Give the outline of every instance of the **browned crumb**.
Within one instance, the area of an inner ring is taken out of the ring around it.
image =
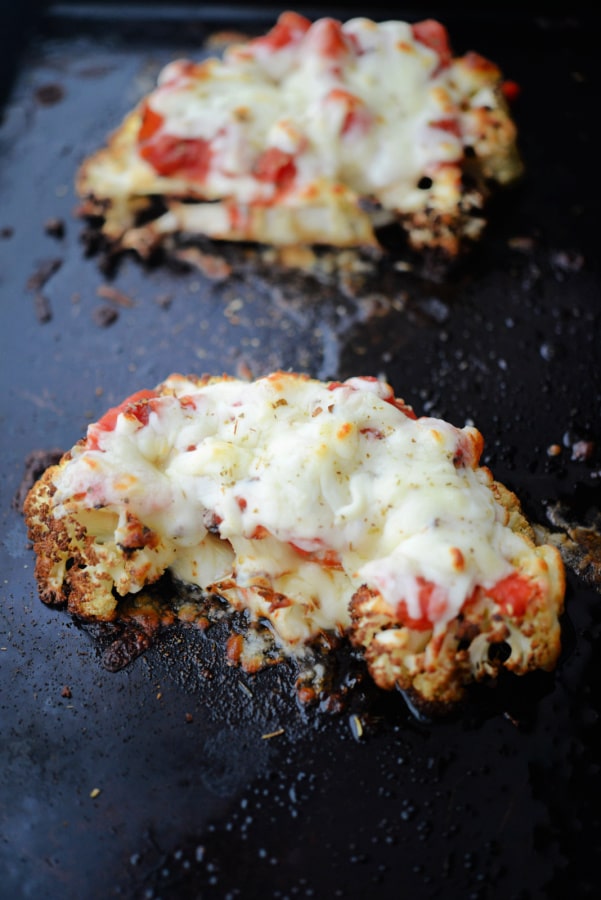
[[[571,250],[560,250],[552,253],[550,258],[552,266],[555,270],[556,274],[562,274],[581,271],[585,264],[585,260],[582,254]]]
[[[98,287],[96,292],[98,296],[110,301],[120,306],[128,308],[135,306],[134,301],[129,296],[115,288],[107,284],[103,284]]]
[[[40,262],[37,268],[27,281],[27,289],[32,291],[39,292],[54,274],[59,270],[62,265],[63,260],[60,258],[54,258],[52,259],[44,260]]]
[[[108,327],[116,321],[119,315],[118,311],[112,307],[107,305],[103,305],[98,307],[93,311],[92,316],[96,324],[101,327]]]
[[[578,440],[573,443],[571,449],[572,453],[571,458],[575,461],[586,461],[592,458],[595,449],[595,445],[593,441],[585,440]]]
[[[535,241],[533,237],[527,236],[514,236],[516,237],[509,238],[507,242],[509,248],[526,254],[529,254],[533,252],[535,248]]]
[[[174,250],[173,255],[178,261],[183,262],[198,269],[208,278],[213,281],[224,281],[230,277],[232,273],[232,266],[222,257],[216,254],[205,253],[196,247],[190,246],[189,247],[179,248]]]
[[[557,547],[566,566],[570,568],[589,585],[601,592],[601,515],[592,516],[590,521],[584,523],[568,520],[568,514],[558,502],[548,508],[547,514],[553,526],[565,529],[561,532],[557,532],[538,526],[538,530],[544,539]]]
[[[54,83],[50,83],[39,87],[36,89],[35,94],[36,99],[41,105],[46,106],[54,105],[62,100],[65,93],[64,89],[61,85]]]
[[[61,239],[65,236],[65,225],[64,220],[54,217],[47,220],[44,226],[44,231],[50,236]]]
[[[53,316],[52,309],[49,299],[45,295],[40,292],[36,292],[34,296],[34,309],[37,320],[42,324],[43,324],[51,320]]]

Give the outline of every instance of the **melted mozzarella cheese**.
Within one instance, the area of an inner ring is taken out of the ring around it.
[[[378,380],[358,378],[331,385],[295,375],[277,373],[250,383],[232,379],[215,379],[203,384],[175,375],[165,382],[140,416],[124,405],[109,427],[100,423],[90,427],[87,442],[79,444],[55,478],[54,513],[58,518],[91,509],[114,513],[120,527],[133,516],[160,538],[160,562],[181,579],[219,593],[234,604],[270,621],[282,641],[290,647],[303,645],[320,631],[343,631],[350,625],[349,601],[363,583],[377,590],[394,607],[403,602],[411,619],[424,616],[420,587],[426,581],[434,586],[427,613],[435,628],[444,628],[478,586],[489,587],[511,572],[517,558],[526,553],[526,541],[507,526],[505,509],[495,499],[488,470],[477,467],[481,440],[478,431],[431,418],[414,419],[395,403],[391,387]],[[139,590],[144,584],[128,583],[128,590]],[[116,546],[124,542],[120,533],[115,532]]]
[[[161,76],[159,86],[148,99],[149,106],[164,119],[163,132],[170,136],[209,141],[214,151],[211,166],[201,185],[206,198],[232,197],[241,202],[265,202],[275,197],[279,187],[253,175],[253,169],[263,151],[272,147],[293,155],[296,175],[293,188],[287,187],[287,202],[322,177],[343,184],[360,194],[377,197],[386,208],[394,208],[409,196],[415,205],[426,203],[424,192],[415,190],[421,177],[447,163],[455,163],[463,159],[463,144],[458,132],[438,127],[436,123],[460,116],[452,67],[440,67],[438,53],[415,39],[409,23],[390,21],[378,24],[363,17],[343,23],[340,30],[349,47],[341,58],[323,51],[322,40],[330,20],[317,20],[302,38],[276,50],[259,41],[231,49],[222,61],[211,59],[193,75],[185,64],[170,64]]]

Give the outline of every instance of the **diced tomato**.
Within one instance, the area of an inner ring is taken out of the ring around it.
[[[427,46],[438,54],[440,62],[440,68],[445,68],[449,66],[452,60],[452,52],[449,41],[448,33],[445,27],[437,21],[432,19],[428,19],[416,23],[412,25],[412,32],[415,40]]]
[[[344,135],[351,131],[366,133],[374,118],[365,105],[361,98],[341,88],[335,88],[327,95],[326,100],[341,104],[345,110],[345,114],[340,133]]]
[[[109,409],[100,420],[89,427],[87,439],[87,449],[99,450],[99,433],[113,431],[116,425],[119,415],[123,414],[131,418],[137,419],[142,426],[148,424],[149,416],[153,407],[150,402],[159,396],[154,390],[141,390],[128,398],[118,406]]]
[[[397,606],[397,616],[404,626],[417,631],[424,631],[432,628],[433,622],[446,610],[446,600],[442,595],[441,589],[434,584],[419,576],[416,580],[418,585],[418,598],[420,610],[420,618],[413,618],[409,616],[406,601],[402,599]]]
[[[290,186],[296,176],[296,168],[293,156],[275,147],[271,147],[262,153],[256,163],[253,171],[255,178],[260,181],[274,184],[280,188],[284,189]]]
[[[353,44],[345,38],[340,21],[328,17],[318,20],[313,26],[308,39],[309,45],[313,51],[325,58],[335,60],[345,55],[353,48]]]
[[[280,15],[275,26],[265,35],[255,39],[251,42],[251,46],[262,46],[275,51],[279,50],[300,39],[308,31],[311,26],[311,21],[299,14],[292,11],[286,11]]]
[[[383,398],[386,402],[392,405],[411,419],[416,420],[417,417],[412,408],[402,400],[396,397],[390,388],[390,395]],[[328,384],[328,390],[333,391],[342,388],[346,388],[352,390],[356,390],[355,386],[339,381],[333,381]],[[360,376],[362,380],[374,382],[378,380],[375,376]]]
[[[376,428],[372,427],[365,427],[360,429],[360,433],[369,437],[375,440],[379,440],[383,439],[384,435],[382,431]]]
[[[142,120],[140,128],[138,132],[138,142],[141,144],[148,140],[162,127],[164,120],[163,116],[155,111],[146,103],[142,106]]]
[[[311,26],[311,21],[301,14],[288,10],[290,11],[284,11],[278,18],[278,24],[286,28],[293,33],[305,33]]]
[[[327,548],[311,550],[307,550],[290,541],[289,544],[301,557],[310,562],[314,562],[325,568],[342,569],[339,554],[334,550]]]
[[[459,123],[457,119],[453,118],[445,118],[447,119],[442,119],[431,122],[431,127],[441,130],[459,137],[460,133]]]
[[[513,103],[517,99],[521,92],[521,87],[517,82],[510,80],[502,81],[501,90],[505,98],[509,103]]]
[[[366,134],[373,121],[373,117],[363,105],[358,105],[347,112],[342,128],[342,134],[346,134],[352,131],[356,134]]]
[[[477,466],[484,448],[484,440],[480,432],[471,432],[467,433],[459,433],[457,443],[453,457],[453,463],[456,468],[470,467],[474,468]]]
[[[201,182],[205,179],[211,164],[212,156],[212,149],[209,141],[200,138],[186,139],[166,134],[161,135],[148,141],[140,147],[139,153],[161,176],[169,176],[178,173],[185,174],[188,178]]]
[[[501,609],[504,614],[517,618],[523,618],[530,604],[539,594],[539,589],[535,582],[529,580],[519,573],[515,572],[500,581],[486,592]]]
[[[417,416],[411,407],[402,400],[393,396],[393,397],[386,399],[386,403],[387,402],[394,406],[403,413],[409,418],[413,420],[417,420]]]

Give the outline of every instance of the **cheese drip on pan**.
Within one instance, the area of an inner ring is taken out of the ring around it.
[[[556,549],[537,545],[515,499],[479,462],[483,441],[475,427],[458,428],[440,419],[416,416],[384,381],[366,377],[326,383],[300,375],[278,372],[250,383],[229,377],[197,379],[173,374],[154,391],[143,391],[108,412],[30,492],[25,511],[38,558],[37,575],[44,600],[66,603],[79,617],[109,620],[118,615],[119,597],[139,591],[169,570],[180,580],[221,596],[233,606],[268,621],[284,653],[301,656],[321,632],[347,636],[364,649],[371,673],[382,687],[402,686],[431,703],[457,700],[468,680],[494,673],[501,663],[517,673],[554,666],[559,652],[559,617],[563,599],[563,569]],[[491,651],[503,643],[506,653]]]

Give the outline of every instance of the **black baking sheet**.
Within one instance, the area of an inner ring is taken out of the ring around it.
[[[595,104],[598,93],[596,17],[575,7],[560,14],[450,7],[443,11],[457,53],[473,48],[495,60],[523,88],[515,108],[528,177],[499,203],[482,246],[462,268],[442,281],[392,269],[352,281],[324,271],[319,279],[252,267],[242,253],[231,276],[221,281],[194,269],[142,265],[130,257],[110,272],[82,239],[72,182],[77,166],[150,86],[160,66],[175,56],[197,56],[207,35],[219,27],[263,28],[278,8],[64,4],[31,12],[29,42],[21,25],[12,34],[14,57],[0,132],[0,254],[2,402],[2,586],[0,608],[0,896],[8,898],[368,897],[523,898],[598,895],[601,598],[591,583],[569,570],[563,656],[555,674],[483,691],[463,714],[440,723],[418,722],[396,694],[380,698],[358,737],[352,707],[338,714],[304,713],[295,706],[292,672],[271,670],[254,677],[223,665],[220,642],[185,632],[170,634],[122,672],[106,672],[93,636],[39,602],[33,579],[33,558],[15,500],[29,452],[71,446],[107,407],[175,371],[261,375],[275,368],[301,370],[323,379],[382,373],[418,412],[442,416],[460,425],[473,420],[486,437],[485,463],[522,498],[529,517],[545,525],[549,504],[560,500],[577,521],[587,521],[599,507],[600,437],[598,206],[596,201]],[[335,7],[336,15],[366,13],[383,19],[392,11]],[[422,18],[433,11],[393,9],[394,17]],[[587,460],[572,451],[579,440],[590,448]]]

